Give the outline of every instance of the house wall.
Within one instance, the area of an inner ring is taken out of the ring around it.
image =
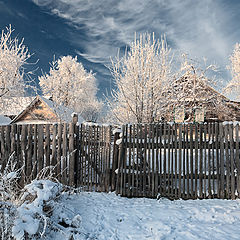
[[[18,119],[16,123],[32,123],[30,124],[38,123],[59,122],[59,120],[55,113],[54,113],[47,107],[41,102],[39,101],[30,109],[29,109],[27,113],[25,113],[22,117]]]

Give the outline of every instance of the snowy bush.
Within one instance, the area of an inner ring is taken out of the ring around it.
[[[12,153],[7,162],[6,166],[2,170],[2,165],[0,165],[0,239],[12,239],[11,236],[12,236],[11,231],[12,226],[15,215],[15,210],[14,202],[17,201],[20,192],[20,188],[18,184],[19,177],[22,169],[17,169],[17,164],[15,160],[14,162],[14,153]]]
[[[82,233],[80,232],[81,228],[81,216],[75,215],[73,210],[62,204],[58,200],[67,196],[67,193],[69,193],[69,189],[56,181],[55,182],[52,174],[54,167],[44,168],[31,183],[25,186],[21,189],[18,183],[18,181],[22,173],[22,169],[17,169],[16,161],[14,161],[14,152],[10,157],[5,167],[0,174],[0,239],[43,239],[75,239],[74,236],[78,236],[77,239],[81,239]]]

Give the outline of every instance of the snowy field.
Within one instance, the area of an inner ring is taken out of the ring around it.
[[[121,239],[150,239],[154,240],[161,239],[240,239],[240,200],[192,200],[184,201],[182,200],[172,201],[165,199],[158,200],[141,198],[131,199],[119,197],[112,193],[108,194],[100,193],[81,193],[79,194],[66,197],[63,201],[66,206],[70,206],[74,208],[75,214],[79,214],[82,218],[81,226],[87,239],[98,239],[105,240],[110,239],[114,240]]]
[[[154,240],[163,239],[167,240],[178,239],[190,240],[197,239],[240,239],[240,200],[179,200],[171,201],[167,199],[125,198],[115,195],[115,193],[102,193],[90,192],[71,193],[61,185],[47,180],[36,180],[26,186],[20,199],[20,204],[13,206],[15,216],[12,220],[7,214],[5,223],[13,226],[13,235],[18,240],[27,239],[36,239],[57,240],[61,239],[72,240],[140,240],[145,239]]]

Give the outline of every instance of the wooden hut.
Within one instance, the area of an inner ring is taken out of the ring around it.
[[[83,122],[83,119],[80,117],[77,118],[76,115],[73,110],[62,105],[59,105],[52,101],[41,96],[38,96],[34,98],[34,99],[27,107],[12,120],[11,124],[49,124],[63,122],[68,123],[73,121],[76,122],[78,121]]]

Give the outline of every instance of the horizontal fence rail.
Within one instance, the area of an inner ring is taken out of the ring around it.
[[[65,124],[27,125],[18,125],[0,126],[0,158],[1,172],[11,160],[17,161],[18,168],[23,168],[23,173],[20,180],[22,186],[30,181],[43,175],[47,176],[51,171],[56,179],[66,185],[82,188],[87,191],[100,191],[105,192],[114,191],[122,196],[133,197],[154,197],[161,196],[173,199],[219,198],[230,199],[240,198],[240,171],[239,148],[239,124],[208,123],[204,124],[171,124],[167,123],[153,124],[123,125],[121,131],[112,126],[87,125],[83,124],[79,126],[72,123]]]

